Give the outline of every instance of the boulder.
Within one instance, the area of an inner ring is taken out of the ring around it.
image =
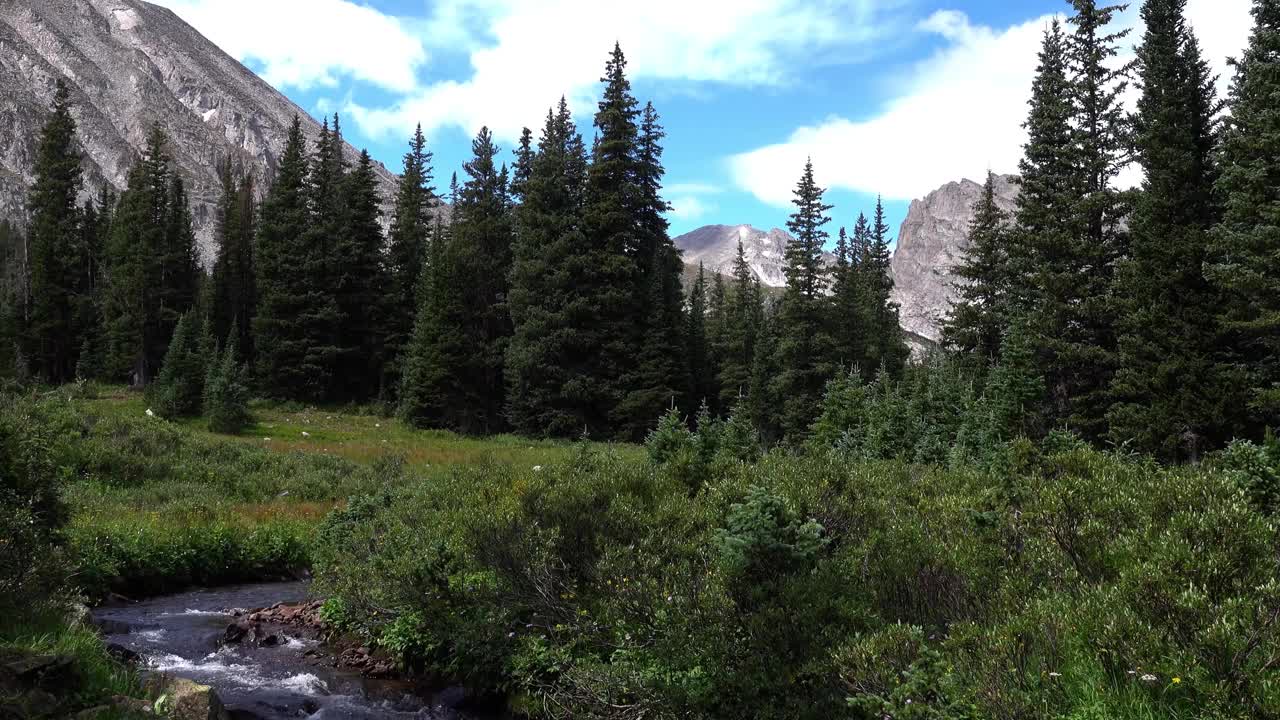
[[[211,687],[199,684],[188,679],[163,675],[155,675],[147,679],[146,686],[148,694],[156,699],[157,705],[170,720],[229,720],[229,716],[216,692]]]

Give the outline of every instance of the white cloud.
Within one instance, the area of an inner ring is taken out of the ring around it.
[[[664,193],[671,195],[701,195],[718,194],[723,192],[723,187],[707,183],[697,182],[676,182],[674,183],[666,183],[663,187]]]
[[[1045,16],[1001,30],[971,24],[962,12],[950,10],[936,12],[917,27],[946,39],[948,45],[910,71],[901,94],[870,119],[855,121],[835,116],[817,125],[798,128],[783,142],[734,156],[728,161],[735,183],[761,200],[780,207],[790,204],[792,189],[808,156],[814,158],[816,180],[825,186],[874,193],[899,200],[919,197],[947,182],[965,177],[979,178],[989,169],[1014,173],[1026,138],[1022,125],[1042,35],[1052,16]],[[1189,15],[1208,58],[1222,75],[1221,86],[1225,89],[1228,82],[1225,55],[1238,54],[1248,38],[1250,0],[1190,0]],[[1138,42],[1138,30],[1127,41]]]
[[[237,60],[260,62],[262,79],[279,88],[306,89],[317,86],[334,87],[343,75],[393,91],[410,92],[416,85],[417,70],[428,58],[422,43],[401,20],[349,0],[151,0],[171,9]]]
[[[592,111],[602,68],[615,39],[627,54],[629,78],[722,83],[749,86],[769,85],[786,81],[793,60],[804,56],[814,63],[863,47],[882,34],[892,10],[909,0],[654,0],[643,4],[602,2],[595,0],[448,0],[432,22],[451,17],[483,18],[484,33],[458,32],[441,42],[468,47],[472,75],[464,80],[434,80],[390,107],[372,108],[353,101],[345,112],[369,135],[404,135],[420,121],[426,130],[450,125],[472,133],[486,123],[501,138],[514,139],[524,124],[539,128],[545,111],[563,94],[578,115]]]
[[[684,221],[691,221],[696,220],[716,210],[716,206],[705,202],[695,195],[680,195],[669,201],[672,207],[669,214],[674,218]]]

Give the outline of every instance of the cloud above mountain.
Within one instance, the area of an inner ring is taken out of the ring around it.
[[[980,178],[988,168],[1002,173],[1015,171],[1027,135],[1022,127],[1042,35],[1054,16],[1047,15],[1001,29],[973,24],[963,12],[943,9],[918,24],[917,30],[941,37],[944,47],[908,71],[899,91],[880,111],[858,121],[839,116],[795,129],[785,140],[733,156],[728,162],[735,184],[769,205],[784,207],[790,203],[792,189],[806,158],[813,157],[818,181],[825,186],[869,193],[901,200],[917,198],[946,182],[965,177]],[[1220,87],[1225,92],[1229,75],[1226,58],[1241,51],[1250,27],[1249,0],[1191,0],[1187,13],[1201,40],[1206,55],[1220,74]],[[1134,7],[1119,22],[1135,30],[1125,42],[1131,46],[1139,41],[1141,31]]]

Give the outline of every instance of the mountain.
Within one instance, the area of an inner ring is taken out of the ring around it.
[[[756,276],[765,287],[782,287],[785,283],[784,269],[786,264],[785,253],[786,244],[794,239],[787,231],[775,228],[765,232],[748,225],[712,225],[702,227],[677,237],[673,241],[678,248],[682,250],[685,264],[696,267],[701,261],[709,272],[716,272],[728,276],[732,274],[739,240],[743,242],[745,257]],[[827,261],[833,261],[833,256],[827,255]]]
[[[73,110],[85,159],[86,198],[107,183],[120,190],[152,124],[157,123],[171,136],[170,152],[188,184],[197,233],[206,261],[211,257],[215,207],[220,191],[218,164],[229,157],[255,173],[259,189],[267,187],[294,115],[300,116],[308,139],[315,139],[321,126],[304,111],[168,10],[139,0],[0,0],[0,217],[22,221],[26,188],[31,183],[36,143],[53,97],[55,79],[65,78],[72,90]],[[375,165],[385,199],[393,197],[395,176],[381,165]],[[353,162],[359,153],[348,145],[346,152]]]
[[[953,297],[950,269],[960,261],[968,247],[968,227],[973,215],[972,207],[982,194],[983,185],[967,179],[947,184],[910,204],[907,216],[901,226],[891,264],[891,272],[895,282],[893,298],[900,306],[900,319],[904,330],[932,341],[940,340],[942,319],[949,310]],[[1001,208],[1012,213],[1019,192],[1013,175],[996,176],[996,201]]]

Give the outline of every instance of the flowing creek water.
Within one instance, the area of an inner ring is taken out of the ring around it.
[[[311,659],[305,653],[320,646],[320,641],[302,629],[276,628],[282,642],[270,648],[249,644],[220,645],[219,641],[236,611],[307,600],[306,582],[244,585],[177,594],[128,605],[102,608],[93,613],[108,642],[126,647],[141,655],[143,669],[186,678],[214,688],[233,717],[262,719],[309,718],[315,720],[405,718],[449,720],[480,720],[489,716],[458,710],[466,695],[460,687],[427,693],[404,681],[376,680]]]

